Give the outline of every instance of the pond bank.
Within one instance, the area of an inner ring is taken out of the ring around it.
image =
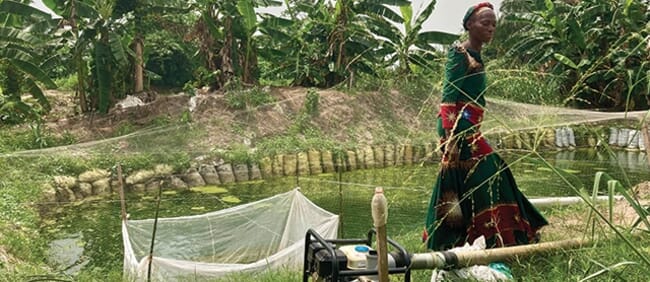
[[[291,176],[297,177],[356,170],[391,167],[435,162],[439,155],[436,142],[425,144],[399,144],[368,146],[344,151],[326,151],[312,150],[291,154],[285,154],[265,157],[255,163],[228,163],[221,159],[208,159],[202,158],[192,167],[180,173],[174,172],[172,167],[166,164],[159,164],[150,169],[139,170],[124,176],[121,182],[114,171],[98,168],[84,172],[77,176],[55,176],[52,181],[42,188],[44,201],[48,203],[57,202],[63,203],[72,202],[93,196],[103,196],[118,192],[121,184],[127,192],[155,192],[160,188],[183,191],[193,187],[200,187],[208,185],[219,185]],[[595,148],[609,145],[612,150],[621,151],[641,152],[644,157],[646,148],[640,133],[634,129],[600,126],[588,131],[564,127],[534,132],[524,131],[506,135],[488,136],[497,142],[495,148],[505,150],[524,150],[530,148],[541,148],[547,151],[557,150],[570,152],[578,148]]]

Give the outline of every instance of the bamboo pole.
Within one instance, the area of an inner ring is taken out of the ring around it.
[[[459,268],[475,265],[485,265],[494,262],[510,260],[517,257],[528,256],[535,254],[548,253],[560,250],[580,248],[590,242],[584,239],[571,239],[567,240],[541,243],[483,250],[451,252],[452,251],[434,252],[417,254],[413,254],[411,258],[411,269],[439,269],[452,267]]]
[[[378,267],[378,272],[379,282],[389,282],[388,269],[387,237],[386,231],[387,213],[387,201],[383,193],[383,189],[380,187],[376,187],[374,195],[372,199],[371,204],[373,223],[377,232],[377,245]]]

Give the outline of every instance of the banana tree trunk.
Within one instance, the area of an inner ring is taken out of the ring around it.
[[[111,61],[111,51],[109,43],[108,30],[105,26],[100,29],[100,38],[95,47],[95,62],[97,81],[97,100],[98,110],[102,113],[107,113],[111,103],[112,98],[112,84]]]
[[[77,79],[78,81],[76,87],[80,109],[82,113],[90,112],[90,108],[87,100],[86,89],[85,84],[86,86],[87,74],[87,68],[86,64],[81,55],[81,50],[75,50],[76,54],[75,55],[75,62],[77,69]]]
[[[257,56],[254,45],[252,37],[244,39],[243,45],[246,46],[245,54],[243,58],[244,65],[242,71],[243,72],[242,77],[242,81],[249,84],[255,84],[257,80],[256,73],[258,63]]]
[[[143,41],[139,33],[134,40],[135,57],[134,80],[135,80],[134,91],[136,93],[142,92],[144,89],[144,79],[143,56]]]
[[[82,113],[86,113],[90,111],[86,95],[86,89],[87,69],[86,64],[81,55],[82,51],[78,46],[74,51],[74,61],[76,66],[77,72],[77,78],[76,93],[78,96],[80,109]],[[77,14],[76,10],[75,1],[70,1],[71,6],[69,20],[72,32],[78,41],[79,36],[79,32],[76,19]]]
[[[233,65],[233,47],[234,37],[232,29],[232,18],[226,17],[224,20],[224,27],[225,35],[223,45],[219,53],[221,61],[220,69],[220,73],[217,79],[221,85],[218,86],[220,87],[224,85],[232,78],[235,73]]]
[[[137,93],[144,91],[144,48],[143,25],[144,8],[145,8],[142,0],[133,0],[134,6],[133,10],[135,18],[135,35],[133,41],[133,47],[135,55],[134,66],[134,92]]]
[[[0,61],[0,67],[2,70],[2,74],[5,79],[4,79],[0,89],[2,89],[3,95],[8,97],[11,101],[21,101],[21,82],[22,80],[20,74],[12,64],[4,64]]]

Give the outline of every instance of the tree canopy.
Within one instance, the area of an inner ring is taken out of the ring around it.
[[[344,83],[352,86],[357,76],[380,77],[380,73],[395,72],[395,77],[436,72],[444,62],[442,53],[459,35],[423,30],[422,25],[432,14],[437,1],[432,1],[420,11],[415,11],[409,0],[283,0],[199,0],[195,1],[129,0],[45,0],[45,4],[62,18],[55,18],[28,5],[26,0],[2,0],[0,6],[2,55],[0,59],[0,76],[1,80],[0,113],[3,123],[19,122],[48,109],[49,105],[42,89],[57,87],[53,80],[69,77],[76,78],[74,89],[80,112],[106,112],[120,99],[151,87],[166,87],[192,89],[206,86],[212,89],[221,89],[233,85],[272,85],[330,87]],[[526,68],[553,75],[560,80],[558,92],[565,104],[578,107],[622,110],[647,109],[650,104],[650,67],[648,51],[650,10],[647,2],[624,0],[610,1],[508,0],[503,2],[497,37],[490,47],[491,54],[500,57],[504,65],[514,68]],[[286,8],[281,15],[259,13],[259,8],[282,5]],[[36,102],[24,100],[22,93],[30,93]]]

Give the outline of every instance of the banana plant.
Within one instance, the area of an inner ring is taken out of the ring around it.
[[[324,0],[295,2],[286,1],[287,9],[287,14],[278,16],[270,14],[261,15],[262,21],[259,26],[259,30],[262,35],[258,39],[261,43],[260,54],[269,67],[264,73],[265,78],[270,81],[286,81],[286,84],[305,86],[326,86],[327,78],[333,68],[330,68],[330,60],[326,55],[328,51],[328,36],[334,28],[334,24],[331,15],[333,7]]]
[[[144,42],[143,19],[145,12],[145,8],[146,0],[116,0],[113,16],[119,18],[124,16],[129,13],[133,13],[133,37],[130,46],[132,47],[134,55],[128,57],[132,59],[130,63],[133,67],[133,73],[134,85],[133,92],[138,93],[144,91]]]
[[[255,52],[252,50],[254,45],[253,40],[253,36],[257,29],[257,23],[256,14],[254,10],[254,5],[253,0],[239,0],[237,3],[237,10],[241,18],[243,30],[242,29],[243,34],[240,35],[244,42],[244,51],[245,55],[243,61],[242,81],[250,83],[253,82],[251,71],[251,66],[257,63],[251,61],[252,55]]]
[[[265,43],[261,55],[270,62],[277,62],[267,74],[276,78],[289,80],[292,85],[329,87],[345,81],[351,82],[356,73],[364,73],[372,75],[377,68],[383,66],[383,55],[379,52],[380,42],[368,27],[371,18],[384,18],[399,22],[403,19],[390,7],[410,2],[403,0],[341,0],[334,2],[324,0],[286,1],[288,14],[284,16],[263,15],[263,21],[260,25],[260,31],[264,36]]]
[[[129,92],[131,77],[123,74],[129,73],[129,51],[125,47],[131,40],[126,31],[125,24],[121,19],[115,16],[116,0],[44,0],[45,4],[56,13],[63,17],[62,22],[71,27],[69,31],[63,32],[62,36],[71,43],[73,52],[72,57],[76,66],[78,78],[77,94],[82,111],[86,112],[94,110],[104,113],[108,112],[109,108],[119,99],[125,96]],[[84,58],[92,58],[88,63]]]
[[[214,78],[211,87],[216,88],[222,88],[235,78],[246,84],[254,84],[257,79],[257,47],[255,43],[255,34],[258,29],[257,15],[254,8],[270,6],[279,6],[282,2],[271,0],[201,0],[190,4],[190,9],[200,14],[191,36],[198,44],[204,59],[206,68]]]
[[[412,4],[405,1],[400,3],[400,9],[401,17],[392,18],[395,20],[400,20],[394,23],[404,25],[404,31],[399,30],[393,22],[389,22],[389,18],[381,17],[372,17],[368,26],[375,35],[382,39],[381,45],[382,51],[388,58],[387,65],[398,65],[399,72],[403,74],[411,73],[413,70],[411,65],[413,64],[426,69],[430,68],[431,62],[436,58],[439,53],[436,47],[450,44],[458,39],[459,35],[438,31],[423,31],[422,25],[431,15],[434,10],[436,1],[432,1],[417,15],[413,18],[413,11]]]
[[[75,95],[78,99],[78,105],[83,113],[90,112],[90,106],[87,100],[87,87],[88,67],[83,57],[86,50],[89,44],[88,40],[84,40],[78,23],[81,18],[91,18],[97,15],[90,9],[89,9],[85,3],[79,1],[43,0],[44,4],[49,8],[62,17],[63,21],[70,26],[70,30],[63,33],[61,36],[72,42],[72,59],[77,75],[77,84],[75,88]],[[80,27],[83,31],[84,26]],[[85,22],[81,20],[82,25]]]
[[[170,0],[165,1],[159,0],[116,0],[114,9],[111,18],[118,19],[128,18],[128,30],[126,33],[126,38],[130,38],[130,52],[128,52],[129,65],[132,69],[133,89],[133,93],[139,93],[145,90],[145,52],[147,51],[145,47],[145,38],[149,35],[152,27],[148,25],[147,19],[152,16],[157,15],[161,17],[177,17],[188,12],[188,10],[182,7],[186,1]],[[155,29],[160,30],[160,22],[156,22]]]
[[[512,11],[505,10],[506,15],[499,25],[507,28],[519,27],[507,35],[509,39],[504,41],[500,50],[509,50],[506,54],[511,60],[523,62],[541,70],[551,72],[563,78],[564,90],[562,94],[566,104],[582,107],[599,108],[609,108],[617,110],[640,109],[650,107],[649,88],[646,83],[649,69],[647,62],[648,51],[644,46],[650,31],[647,21],[650,16],[650,10],[647,2],[639,1],[608,1],[586,0],[573,2],[545,0],[546,1],[524,1],[530,6],[522,7],[524,2],[512,1],[506,1],[503,8],[513,8]],[[516,5],[507,4],[511,2],[518,2]]]
[[[19,1],[8,0],[0,2],[0,67],[3,73],[2,94],[0,94],[0,123],[13,123],[20,122],[26,119],[37,119],[43,113],[50,109],[50,105],[39,83],[48,88],[56,88],[55,84],[47,74],[46,64],[49,60],[44,51],[49,41],[48,34],[52,32],[56,26],[50,15]],[[43,111],[42,113],[31,104],[23,100],[22,95],[23,90],[31,94]]]

